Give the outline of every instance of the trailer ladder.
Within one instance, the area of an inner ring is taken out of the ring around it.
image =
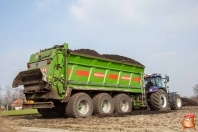
[[[147,102],[145,93],[144,80],[144,73],[141,73],[141,84],[140,82],[142,95],[142,100],[141,100],[143,105],[146,106],[147,106]]]

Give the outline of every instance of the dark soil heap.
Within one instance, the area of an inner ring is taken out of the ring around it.
[[[94,50],[86,49],[79,49],[71,51],[77,53],[81,54],[90,55],[91,56],[100,57],[104,58],[105,57],[101,55]]]
[[[135,60],[130,58],[118,55],[112,54],[100,54],[94,50],[86,49],[78,49],[76,50],[72,50],[74,51],[70,50],[70,52],[72,52],[81,54],[90,55],[88,56],[93,56],[107,59],[114,60],[122,62],[126,62],[128,63],[137,65],[142,66],[144,67],[145,66]]]
[[[198,106],[198,104],[194,101],[192,99],[186,98],[182,98],[183,106]]]

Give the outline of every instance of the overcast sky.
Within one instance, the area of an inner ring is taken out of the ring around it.
[[[117,54],[133,58],[146,66],[145,73],[151,73],[155,72],[160,73],[164,76],[166,74],[170,76],[170,80],[169,84],[170,91],[177,91],[183,96],[193,96],[193,86],[198,83],[198,0],[109,0],[16,0],[0,0],[0,85],[4,87],[7,84],[11,85],[13,80],[20,70],[26,70],[26,65],[29,59],[30,54],[35,53],[41,49],[51,47],[58,44],[68,43],[71,49],[87,48],[96,50],[98,53]]]

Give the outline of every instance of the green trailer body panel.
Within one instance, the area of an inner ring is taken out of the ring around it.
[[[68,59],[68,76],[69,86],[76,88],[78,87],[82,89],[82,88],[89,89],[95,89],[95,88],[103,90],[110,90],[115,91],[113,90],[128,91],[137,93],[141,93],[141,88],[144,70],[144,67],[137,66],[125,63],[118,62],[101,58],[98,58],[75,53],[70,53]]]
[[[60,46],[56,46],[48,49],[40,50],[40,52],[31,55],[28,65],[29,67],[27,71],[20,72],[14,80],[13,83],[13,87],[17,87],[19,85],[24,85],[25,89],[33,89],[29,86],[31,82],[37,82],[37,87],[43,87],[43,84],[47,85],[44,88],[48,89],[52,92],[46,97],[54,99],[63,100],[68,89],[92,90],[109,91],[118,91],[122,92],[123,91],[133,93],[142,93],[142,88],[144,69],[146,67],[123,62],[113,60],[80,54],[73,52],[69,52],[68,45],[69,44],[65,44]],[[27,93],[27,96],[31,98],[40,97],[44,95],[40,93],[42,91],[31,92],[33,93]],[[38,78],[35,74],[40,74]],[[37,72],[30,72],[34,70]],[[30,81],[27,79],[33,79]]]

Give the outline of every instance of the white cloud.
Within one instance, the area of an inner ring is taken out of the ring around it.
[[[110,24],[117,24],[115,23],[122,21],[123,23],[127,23],[129,24],[131,22],[139,25],[144,23],[143,16],[145,15],[141,12],[138,12],[138,10],[136,10],[139,4],[139,2],[137,1],[113,1],[111,0],[107,1],[87,0],[78,0],[77,3],[70,6],[70,13],[74,19],[78,22],[82,22],[80,23],[85,24],[88,26],[94,27],[95,26],[100,26],[100,28],[103,26],[107,26]]]
[[[145,28],[147,26],[152,26],[161,27],[165,30],[177,30],[186,25],[191,26],[198,26],[198,15],[197,17],[198,6],[192,2],[181,0],[183,1],[170,1],[164,0],[160,1],[154,0],[140,0],[142,1],[136,0],[125,0],[119,1],[111,0],[105,1],[107,0],[77,0],[77,2],[70,6],[70,13],[75,20],[83,25],[86,25],[86,28],[92,28],[96,26],[100,26],[100,28],[106,28],[111,25],[116,26],[114,25],[124,26],[125,24],[129,27],[134,26],[141,26],[141,28]]]
[[[55,4],[57,4],[61,1],[59,0],[39,0],[35,1],[35,6],[36,6],[38,11],[45,11],[49,9],[49,8]]]

